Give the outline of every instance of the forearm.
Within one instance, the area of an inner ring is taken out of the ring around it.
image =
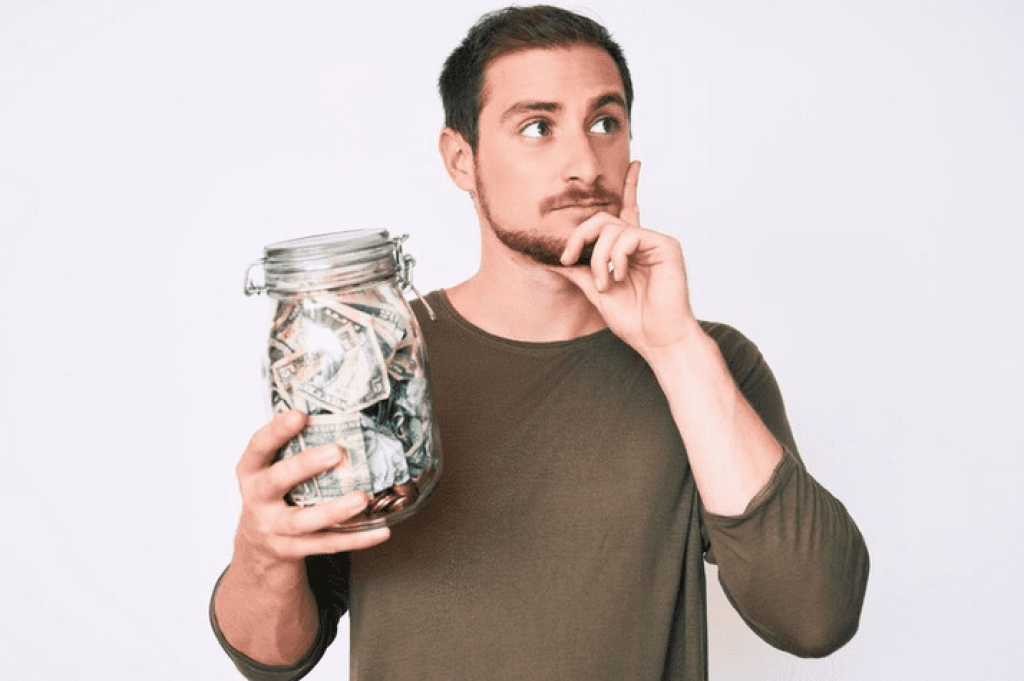
[[[753,629],[773,645],[799,655],[824,655],[846,642],[856,631],[867,582],[868,556],[862,536],[844,506],[809,475],[800,460],[776,381],[755,347],[729,326],[703,323],[702,327],[714,340],[742,396],[758,418],[757,429],[763,424],[783,451],[782,460],[772,468],[765,483],[756,477],[754,499],[747,500],[749,489],[736,503],[737,508],[746,501],[746,507],[736,513],[703,513],[709,560],[719,565],[719,577],[736,608]]]
[[[290,665],[300,660],[313,644],[319,627],[319,617],[315,598],[310,588],[304,563],[266,566],[248,559],[236,552],[235,558],[224,574],[214,596],[214,614],[223,636],[232,647],[247,656],[266,665]]]
[[[665,394],[684,443],[694,477],[705,508],[710,512],[721,515],[741,514],[767,483],[783,456],[783,449],[738,388],[716,343],[698,327],[674,346],[653,352],[647,358]]]
[[[809,475],[792,455],[779,468],[766,493],[754,508],[738,516],[727,517],[704,514],[712,550],[708,557],[719,566],[719,578],[731,601],[749,625],[770,644],[798,655],[816,657],[829,654],[847,642],[857,630],[868,578],[869,558],[864,539],[844,506]]]

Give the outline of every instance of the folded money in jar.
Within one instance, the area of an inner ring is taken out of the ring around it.
[[[417,511],[426,501],[437,482],[441,467],[440,442],[433,416],[429,369],[419,324],[401,289],[414,289],[409,279],[413,259],[402,252],[403,237],[391,239],[386,231],[359,230],[286,241],[265,247],[265,257],[250,267],[246,277],[246,294],[266,292],[273,302],[273,314],[267,341],[266,369],[271,407],[275,413],[297,409],[309,414],[306,428],[277,453],[280,460],[312,447],[337,443],[345,453],[341,464],[298,485],[286,497],[290,503],[307,507],[361,489],[373,498],[364,513],[337,529],[351,531],[393,524]]]

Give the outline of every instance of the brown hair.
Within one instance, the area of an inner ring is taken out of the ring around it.
[[[486,14],[472,27],[459,47],[454,50],[446,61],[439,79],[439,88],[445,113],[445,125],[463,135],[473,150],[477,150],[479,114],[483,104],[484,72],[490,61],[503,54],[534,48],[546,48],[578,44],[594,45],[605,50],[616,64],[625,93],[627,115],[631,112],[633,89],[629,70],[622,50],[604,26],[591,19],[558,7],[539,5],[527,7],[512,6]]]

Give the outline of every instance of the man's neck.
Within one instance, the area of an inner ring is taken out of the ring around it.
[[[575,285],[555,272],[522,256],[501,254],[494,257],[483,257],[479,271],[470,279],[446,290],[449,301],[458,313],[470,323],[491,334],[513,340],[531,342],[548,342],[574,339],[603,329],[606,325],[600,314]]]

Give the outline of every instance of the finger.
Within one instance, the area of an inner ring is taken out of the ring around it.
[[[570,266],[577,262],[586,245],[597,240],[604,229],[611,224],[619,223],[619,220],[610,214],[601,212],[589,218],[576,227],[566,240],[566,245],[560,260],[563,265]]]
[[[282,537],[278,539],[277,553],[297,558],[315,555],[322,555],[340,553],[366,549],[386,541],[390,536],[390,530],[387,526],[368,530],[350,532],[332,531],[318,532],[300,536],[288,537]]]
[[[299,433],[306,424],[307,416],[301,411],[291,410],[277,415],[268,423],[253,435],[236,468],[239,478],[245,477],[269,466],[278,450]]]
[[[243,481],[243,494],[256,501],[277,501],[283,498],[286,493],[299,484],[325,471],[339,466],[346,458],[343,450],[336,443],[310,448],[292,456],[285,457],[268,468],[259,471],[249,479],[248,484]]]
[[[623,231],[613,245],[609,253],[608,257],[612,273],[611,277],[617,282],[621,282],[625,280],[629,269],[631,256],[640,248],[642,234],[640,229],[631,227]]]
[[[291,509],[287,518],[287,522],[284,533],[297,536],[320,531],[347,522],[365,510],[369,503],[371,498],[365,491],[354,491],[332,500],[319,503],[313,506]]]
[[[640,160],[635,160],[630,163],[627,171],[624,183],[622,205],[619,217],[626,222],[634,226],[639,226],[639,209],[637,201],[637,191],[639,175],[641,164]]]
[[[611,284],[612,276],[608,265],[612,263],[611,254],[616,251],[619,243],[625,234],[630,230],[629,226],[617,220],[616,224],[609,224],[602,230],[595,244],[590,266],[594,279],[595,288],[600,292],[606,292]],[[623,272],[626,264],[623,262]]]

